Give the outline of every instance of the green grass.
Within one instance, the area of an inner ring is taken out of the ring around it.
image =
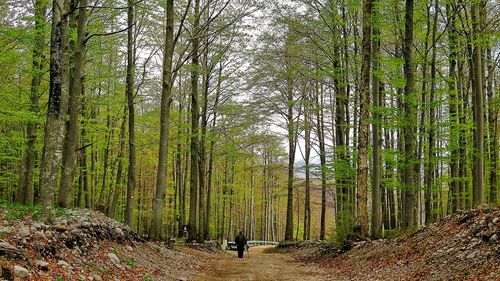
[[[16,203],[1,201],[0,204],[0,209],[3,209],[5,219],[10,221],[24,218],[28,216],[31,216],[33,220],[39,220],[42,215],[42,207],[39,205],[24,205]],[[54,213],[55,217],[62,217],[68,215],[67,210],[62,208],[55,208]]]

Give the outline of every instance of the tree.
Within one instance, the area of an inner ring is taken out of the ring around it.
[[[404,98],[403,102],[404,114],[404,155],[403,172],[404,194],[404,203],[403,228],[413,228],[416,224],[416,200],[415,196],[416,192],[415,169],[416,157],[416,145],[415,128],[416,120],[415,103],[416,99],[414,83],[413,46],[413,29],[414,25],[413,21],[414,5],[413,0],[406,0],[405,17],[405,31],[403,51],[404,61],[404,72],[406,80],[404,88]]]
[[[160,126],[160,137],[158,163],[155,198],[153,209],[153,222],[150,235],[154,239],[161,239],[163,221],[163,216],[165,203],[166,189],[167,157],[168,159],[168,141],[170,118],[170,106],[172,99],[171,95],[172,89],[172,71],[174,47],[174,0],[168,0],[166,8],[166,22],[165,45],[163,65],[162,88]]]
[[[80,6],[77,23],[77,39],[74,44],[73,67],[71,71],[69,102],[69,111],[70,119],[67,128],[67,132],[64,145],[62,169],[58,201],[59,207],[70,208],[72,205],[72,195],[75,172],[77,154],[79,139],[79,122],[78,118],[80,114],[80,101],[84,86],[83,81],[83,72],[85,61],[86,46],[87,4],[87,0],[80,0],[78,4]]]
[[[200,10],[200,0],[195,0],[194,11],[194,17],[193,34],[191,40],[192,53],[191,74],[191,137],[190,150],[191,154],[190,171],[190,198],[189,225],[190,227],[188,240],[194,240],[198,239],[198,225],[199,221],[198,214],[198,202],[198,192],[199,194],[198,185],[198,161],[199,153],[198,149],[199,125],[198,85],[198,69],[199,65],[198,48],[199,41],[198,34],[199,36]]]
[[[358,193],[357,202],[358,224],[361,228],[361,235],[368,236],[368,210],[367,206],[368,166],[368,159],[369,119],[370,81],[371,46],[372,10],[373,2],[370,0],[363,0],[363,28],[362,51],[362,64],[361,68],[362,78],[360,97],[360,108],[358,154],[358,171],[357,175]]]
[[[47,1],[41,0],[36,0],[34,9],[35,31],[33,40],[32,71],[32,75],[30,93],[30,110],[37,115],[39,111],[39,100],[41,93],[40,85],[43,78],[45,61],[44,59],[45,45],[45,39],[44,32],[46,24],[45,16],[47,7]],[[38,124],[35,122],[29,122],[27,126],[27,135],[26,146],[23,157],[16,197],[18,203],[29,205],[33,204],[34,200],[34,190],[33,175],[35,167],[37,130]]]
[[[68,89],[69,85],[68,66],[69,62],[68,49],[68,26],[67,13],[69,6],[69,0],[53,0],[52,11],[52,27],[50,43],[50,87],[47,114],[46,119],[43,149],[40,172],[41,203],[44,211],[44,218],[47,222],[52,220],[52,213],[55,189],[59,164],[60,160],[62,156],[61,152],[63,144],[65,125],[66,113],[68,106]]]
[[[134,30],[135,21],[134,18],[134,12],[135,0],[128,0],[127,15],[127,60],[126,83],[126,90],[125,92],[127,100],[128,114],[128,141],[129,147],[127,187],[125,218],[126,224],[133,227],[135,202],[134,195],[135,197],[136,175],[136,157],[135,134],[135,112],[134,99],[135,77]]]
[[[381,121],[381,113],[383,86],[379,81],[380,61],[379,63],[381,37],[378,26],[379,22],[377,15],[377,13],[380,9],[379,2],[372,2],[372,30],[373,34],[372,43],[372,101],[373,106],[372,145],[372,169],[371,173],[372,203],[372,211],[371,220],[372,224],[371,233],[372,238],[377,239],[382,236],[382,212],[381,203],[384,199],[381,195],[381,188],[380,179],[382,170],[380,153],[381,147],[380,133]]]
[[[482,62],[482,53],[480,40],[481,20],[479,1],[471,4],[472,36],[473,51],[471,63],[472,73],[472,84],[473,106],[474,112],[473,116],[475,126],[474,129],[474,150],[473,157],[474,161],[473,170],[473,206],[477,207],[485,203],[484,196],[484,113],[483,81]]]

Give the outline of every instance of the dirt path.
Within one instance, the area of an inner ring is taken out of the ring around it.
[[[269,280],[299,280],[318,281],[327,280],[318,269],[311,266],[305,266],[298,263],[294,262],[291,256],[284,254],[273,254],[263,252],[270,246],[263,246],[259,247],[251,247],[249,255],[246,252],[243,259],[238,259],[236,252],[231,252],[231,256],[219,257],[211,261],[206,271],[197,275],[193,280],[200,281],[229,280],[235,280],[239,281],[252,280],[264,281]]]

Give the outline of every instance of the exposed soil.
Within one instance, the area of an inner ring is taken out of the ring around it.
[[[312,281],[331,280],[324,276],[322,271],[319,268],[302,264],[295,261],[291,255],[268,251],[272,246],[261,246],[257,247],[251,247],[249,252],[245,252],[244,259],[237,258],[236,251],[228,256],[221,256],[210,260],[207,268],[193,278],[196,281],[235,280],[239,281],[250,280],[262,281],[271,280],[303,280]]]

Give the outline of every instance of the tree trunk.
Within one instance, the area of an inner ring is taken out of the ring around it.
[[[450,4],[446,4],[446,8],[447,18],[449,27],[448,36],[450,54],[448,58],[449,64],[448,83],[449,101],[450,131],[449,149],[450,153],[450,175],[451,205],[451,212],[453,213],[457,211],[459,203],[459,191],[458,187],[459,183],[458,178],[458,164],[459,158],[458,151],[458,107],[457,105],[458,101],[456,85],[456,67],[458,54],[456,49],[457,47],[457,38],[456,15],[454,10]]]
[[[380,152],[381,148],[380,128],[382,123],[380,114],[382,105],[382,92],[380,88],[379,76],[380,64],[379,60],[380,44],[381,40],[380,35],[380,31],[375,21],[377,11],[372,11],[372,16],[373,30],[372,56],[373,64],[372,82],[373,104],[373,116],[372,149],[372,179],[371,183],[372,193],[372,211],[371,222],[372,220],[371,237],[374,239],[379,239],[382,234],[382,201],[380,180],[382,168],[380,164],[381,160]],[[377,2],[372,4],[377,7]]]
[[[287,117],[288,143],[289,150],[288,157],[288,164],[287,203],[286,219],[285,234],[284,241],[291,241],[293,238],[293,195],[294,173],[295,147],[296,148],[295,136],[294,127],[295,127],[293,117],[293,88],[292,84],[291,79],[288,79],[288,98],[288,113]]]
[[[172,70],[174,46],[174,0],[167,0],[166,15],[166,31],[164,56],[163,65],[162,90],[161,102],[160,131],[160,137],[158,163],[156,182],[156,186],[155,197],[153,207],[153,219],[152,226],[150,230],[150,234],[152,238],[157,240],[161,239],[162,235],[165,200],[167,185],[168,142],[170,119],[171,91],[172,87]]]
[[[326,192],[327,188],[326,183],[326,160],[325,137],[324,123],[323,102],[323,86],[321,83],[317,99],[317,105],[319,108],[317,112],[317,132],[319,145],[320,155],[321,181],[321,207],[320,230],[320,234],[319,239],[324,241],[326,230]]]
[[[71,72],[72,76],[72,81],[69,96],[69,112],[70,118],[67,130],[64,147],[62,169],[58,202],[59,207],[70,208],[72,204],[72,194],[74,181],[77,153],[78,140],[80,131],[79,128],[80,101],[83,87],[83,72],[85,61],[86,45],[86,41],[87,8],[80,8],[77,23],[77,40],[74,45],[73,68]],[[87,6],[87,0],[80,0],[78,4],[75,4],[83,7]]]
[[[52,27],[50,43],[50,86],[44,140],[43,150],[40,168],[40,180],[41,200],[44,216],[44,220],[50,222],[52,219],[52,213],[58,169],[62,154],[66,115],[68,104],[68,87],[69,83],[68,70],[69,66],[68,45],[68,25],[66,13],[70,4],[68,0],[53,0],[52,19]]]
[[[136,181],[136,159],[135,136],[135,117],[134,94],[135,67],[134,50],[134,30],[133,26],[135,22],[134,17],[134,8],[135,4],[134,0],[128,0],[127,19],[127,24],[129,27],[127,31],[127,63],[126,86],[126,94],[128,106],[128,126],[129,160],[127,184],[126,206],[125,217],[125,223],[132,228],[134,220],[133,218],[134,214],[135,202],[134,198]]]
[[[494,206],[497,204],[498,198],[498,184],[499,180],[498,171],[498,161],[500,133],[500,123],[498,119],[500,107],[495,105],[495,104],[499,105],[500,99],[498,88],[494,87],[495,71],[494,61],[491,46],[487,51],[487,66],[489,79],[487,81],[488,103],[489,115],[488,113],[489,132],[490,138],[489,145],[490,149],[489,153],[490,159],[490,168],[489,172],[490,182],[490,188],[489,203]]]
[[[435,163],[434,140],[435,131],[434,126],[434,120],[435,116],[434,103],[436,87],[436,58],[437,54],[436,49],[437,24],[439,7],[439,1],[435,0],[433,21],[432,34],[432,46],[431,69],[431,85],[429,101],[430,106],[429,115],[428,142],[428,161],[425,170],[424,182],[425,184],[425,223],[428,224],[432,221],[431,212],[432,214],[432,185],[434,178]]]
[[[47,1],[41,0],[35,0],[34,15],[35,25],[34,30],[32,62],[32,72],[30,94],[30,111],[34,114],[38,114],[39,112],[40,85],[43,77],[44,59],[43,59],[45,47],[44,37],[44,30],[47,24],[45,18],[46,10],[48,5]],[[34,122],[29,122],[27,126],[27,134],[26,147],[24,148],[22,164],[19,179],[18,188],[16,196],[16,202],[27,205],[32,205],[34,202],[34,191],[33,174],[35,166],[37,129],[38,125]]]
[[[118,205],[119,197],[122,191],[121,184],[122,180],[123,160],[125,148],[125,139],[126,127],[127,113],[128,111],[126,103],[124,106],[122,120],[120,128],[119,143],[119,147],[117,159],[118,163],[117,172],[113,192],[111,203],[108,210],[107,215],[112,218],[115,218],[117,214],[116,213]]]
[[[416,191],[415,173],[416,153],[416,130],[415,125],[417,122],[415,108],[415,96],[413,50],[413,21],[414,5],[413,0],[406,0],[405,19],[405,34],[403,52],[405,64],[404,65],[404,72],[406,80],[404,91],[404,99],[403,103],[405,120],[404,133],[404,162],[403,173],[404,193],[404,207],[403,228],[412,228],[416,226],[416,201],[415,197]]]
[[[193,36],[191,40],[192,48],[192,59],[191,82],[191,142],[190,146],[191,154],[190,189],[190,216],[189,223],[190,227],[188,241],[192,241],[198,239],[198,233],[197,229],[198,225],[198,161],[199,154],[198,147],[199,123],[198,88],[198,69],[199,63],[198,50],[199,38],[198,40],[199,33],[198,31],[200,19],[200,0],[195,0],[194,17]]]
[[[476,2],[472,4],[472,8],[471,12],[472,16],[472,39],[473,49],[472,64],[471,66],[473,75],[472,80],[473,106],[474,134],[474,146],[473,157],[474,161],[473,170],[473,206],[477,207],[485,203],[484,196],[484,119],[483,86],[483,80],[481,66],[482,55],[481,46],[479,41],[481,37],[481,17],[479,12],[480,4]]]
[[[304,108],[304,116],[305,146],[305,193],[304,216],[304,227],[303,240],[310,240],[311,224],[311,214],[310,175],[310,164],[311,142],[311,123],[310,110],[311,106],[307,92],[304,99],[305,103]]]
[[[358,165],[357,182],[358,186],[357,201],[357,213],[358,217],[357,222],[361,229],[361,235],[367,238],[369,229],[368,222],[367,194],[368,186],[368,152],[369,130],[369,112],[370,90],[370,76],[371,50],[372,2],[374,0],[363,0],[363,28],[362,51],[362,63],[361,70],[362,76],[360,98],[360,107],[358,143]]]

